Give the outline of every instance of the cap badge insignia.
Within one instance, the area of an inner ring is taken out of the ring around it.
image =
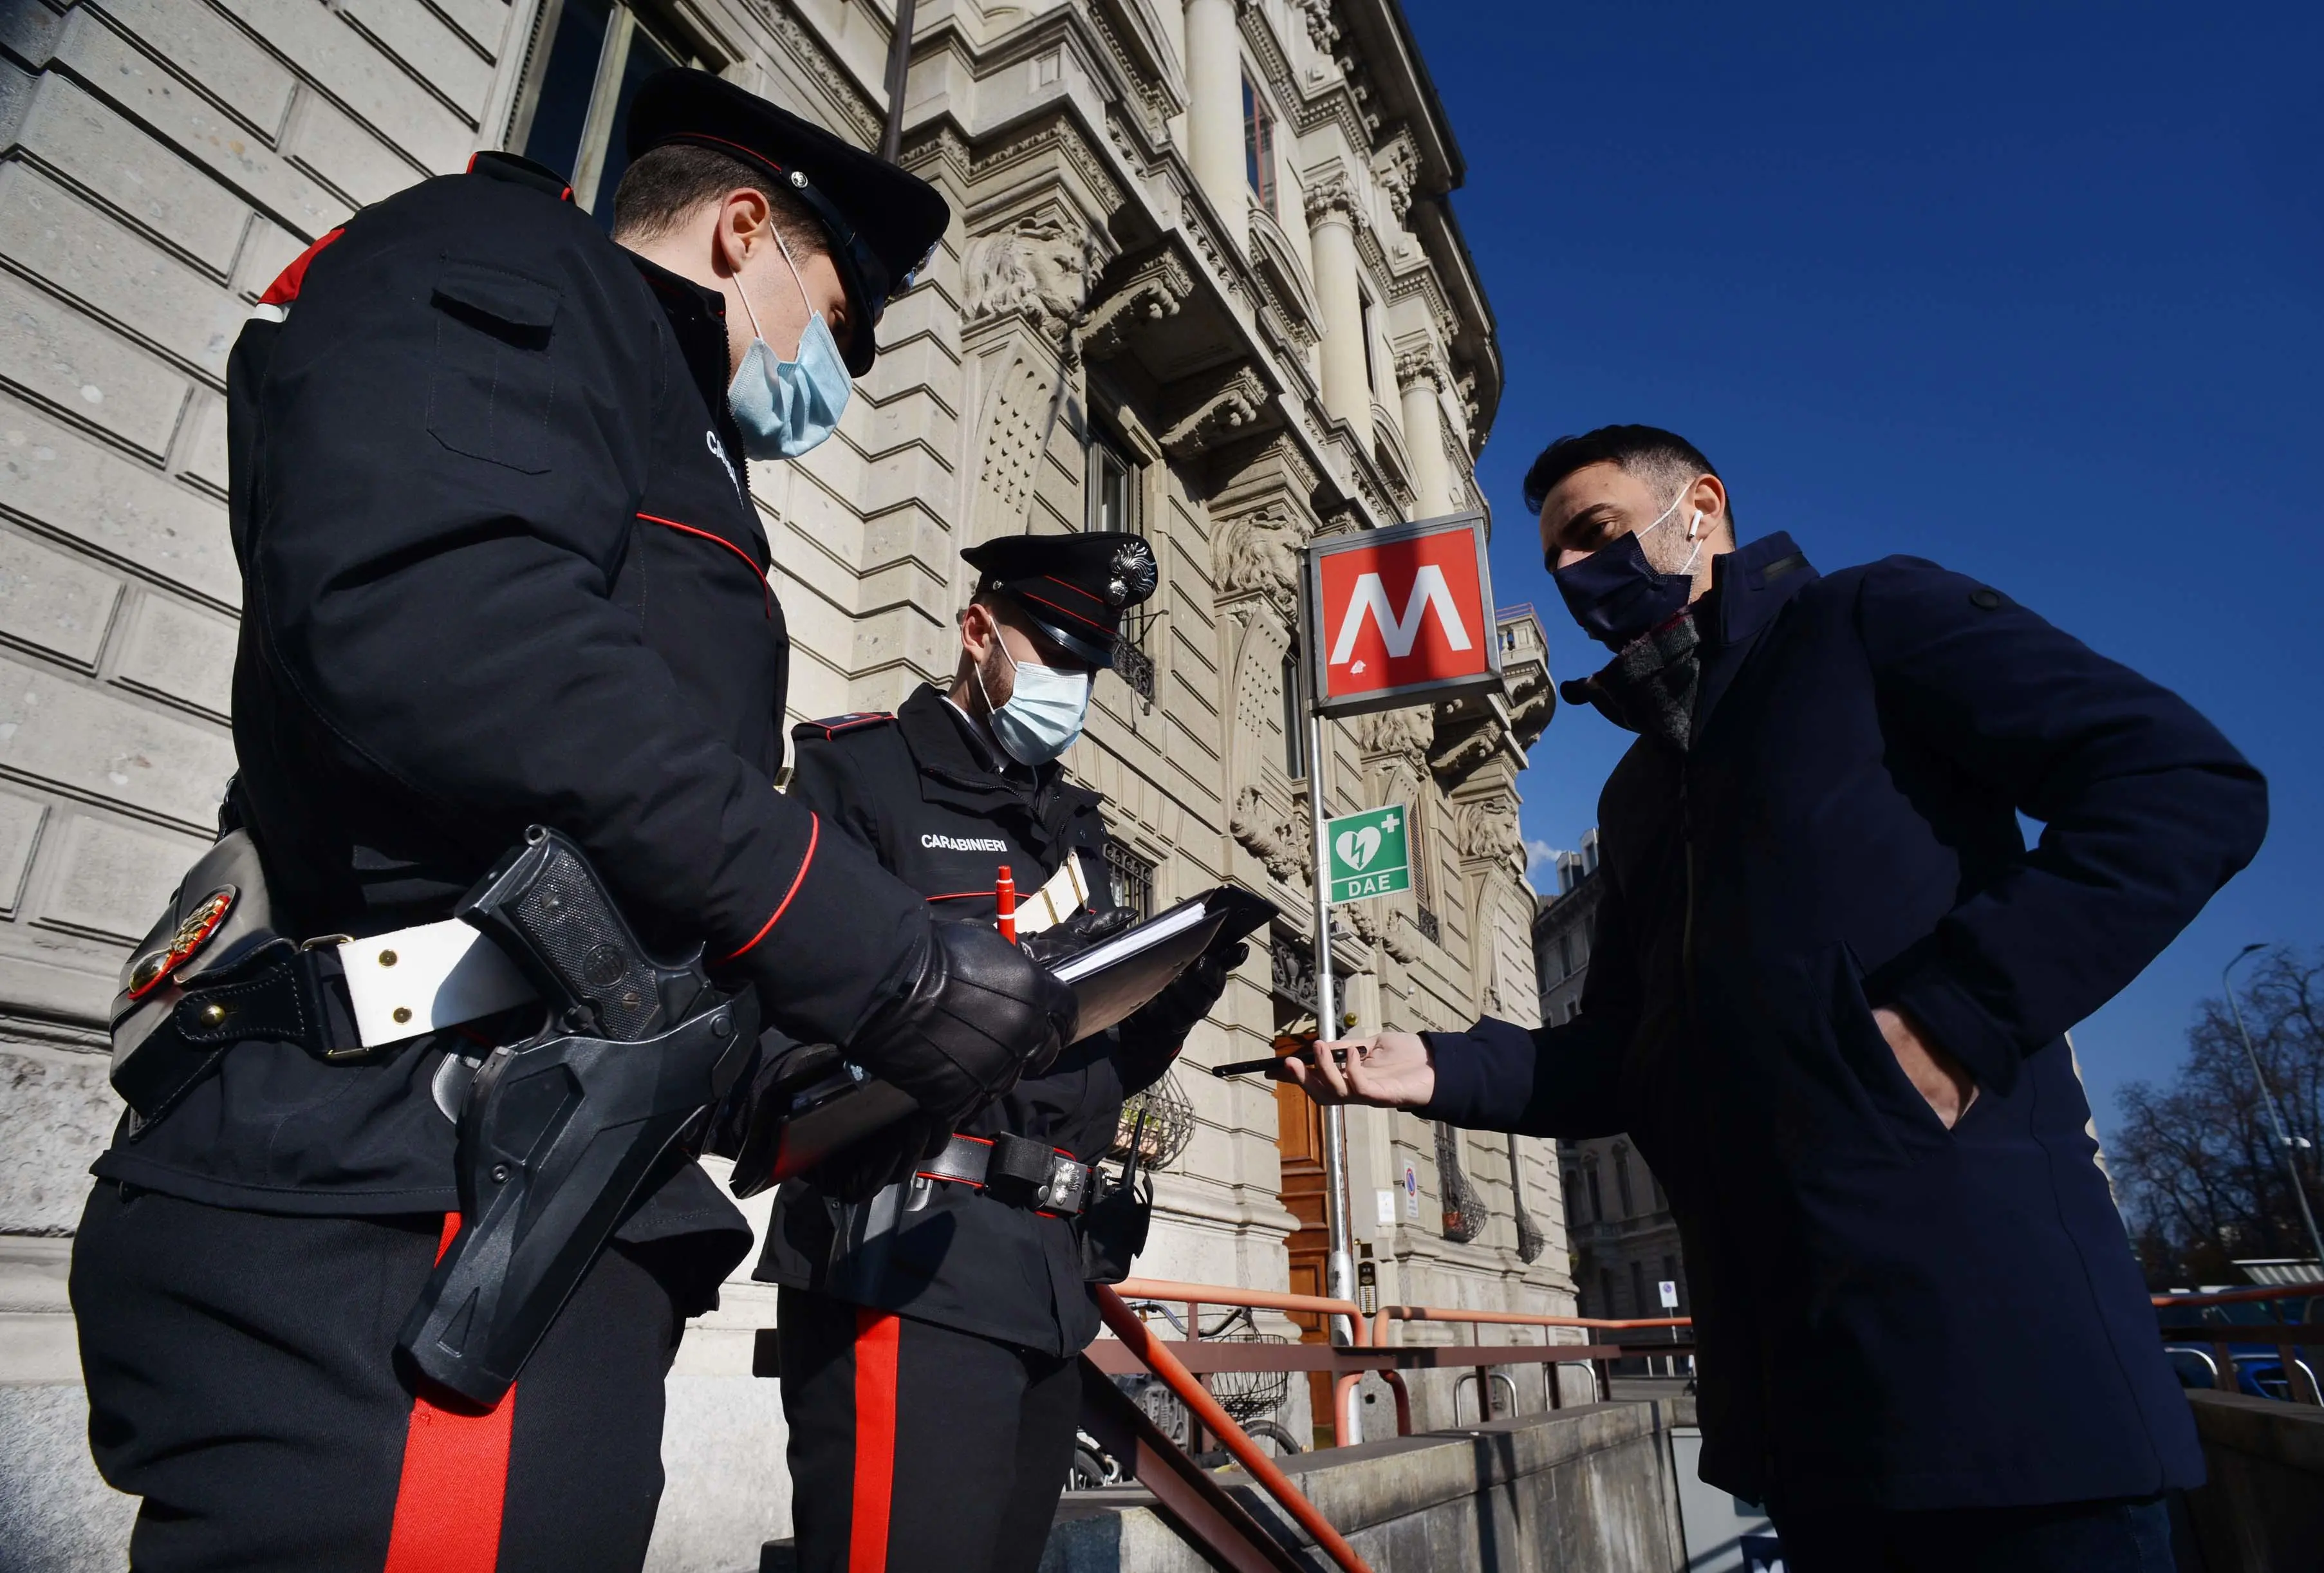
[[[1119,609],[1152,595],[1158,580],[1157,568],[1150,547],[1141,540],[1124,543],[1116,550],[1111,561],[1105,597],[1109,606]]]

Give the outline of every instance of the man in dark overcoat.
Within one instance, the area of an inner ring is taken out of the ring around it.
[[[536,823],[579,845],[649,949],[702,960],[783,1031],[836,1042],[946,1121],[963,1121],[1073,1032],[1071,995],[989,930],[935,923],[925,902],[853,840],[776,791],[790,646],[745,459],[796,457],[827,436],[874,352],[878,319],[943,234],[948,208],[925,182],[706,72],[669,71],[638,89],[612,239],[554,171],[503,153],[388,198],[319,240],[268,291],[230,365],[231,527],[246,588],[234,694],[239,776],[226,814],[254,838],[276,927],[307,966],[353,943],[391,966]],[[481,1413],[397,1361],[398,1334],[461,1220],[454,1124],[481,1056],[540,1025],[540,1005],[383,1040],[334,1038],[327,1013],[216,1010],[221,1034],[172,1098],[134,1105],[96,1170],[70,1274],[98,1467],[115,1487],[144,1498],[131,1544],[138,1568],[417,1573],[636,1568],[643,1562],[659,1495],[663,1381],[683,1327],[749,1246],[742,1217],[681,1150],[660,1167],[499,1402]],[[309,973],[295,998],[318,1001],[334,979]]]
[[[1781,532],[1737,547],[1725,485],[1692,444],[1652,427],[1611,427],[1550,445],[1526,477],[1548,563],[1572,615],[1616,656],[1564,692],[1639,735],[1601,793],[1603,894],[1580,1016],[1536,1032],[1486,1018],[1465,1032],[1383,1035],[1294,1071],[1318,1097],[1383,1104],[1465,1126],[1575,1139],[1628,1132],[1665,1186],[1683,1241],[1700,1351],[1703,1479],[1770,1507],[1793,1573],[1942,1568],[2168,1571],[2166,1492],[2202,1478],[2195,1435],[2089,1132],[2089,1112],[2063,1035],[2135,976],[2259,847],[2267,817],[2262,776],[2185,701],[2061,633],[1995,588],[1904,556],[1821,576]]]

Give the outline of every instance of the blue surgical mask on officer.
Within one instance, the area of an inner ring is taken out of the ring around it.
[[[852,392],[852,380],[826,321],[814,307],[780,233],[770,230],[811,314],[794,359],[779,360],[764,338],[737,272],[736,285],[755,337],[729,387],[729,407],[742,433],[743,449],[752,458],[795,458],[821,444],[835,429]]]
[[[996,740],[1010,757],[1031,767],[1059,757],[1081,732],[1091,694],[1093,673],[1016,662],[995,627],[995,643],[1014,674],[1011,696],[1006,703],[993,708],[980,666],[977,682],[986,699],[990,722]]]

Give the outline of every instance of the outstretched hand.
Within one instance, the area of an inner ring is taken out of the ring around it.
[[[1319,1042],[1283,1061],[1283,1072],[1320,1105],[1352,1104],[1391,1108],[1421,1106],[1430,1101],[1435,1090],[1435,1070],[1428,1046],[1417,1034],[1385,1032],[1368,1038]]]

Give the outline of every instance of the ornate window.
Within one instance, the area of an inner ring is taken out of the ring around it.
[[[1092,422],[1087,443],[1085,529],[1094,532],[1144,532],[1139,502],[1141,490],[1141,467],[1112,436]],[[1125,611],[1117,646],[1114,671],[1149,707],[1156,698],[1156,667],[1146,637],[1150,618],[1150,604]]]
[[[1095,532],[1142,532],[1138,509],[1139,467],[1112,437],[1093,424],[1088,443],[1086,529]]]
[[[1305,754],[1306,730],[1301,699],[1301,678],[1299,652],[1296,645],[1286,651],[1282,663],[1283,721],[1285,736],[1285,767],[1287,776],[1294,781],[1303,780],[1306,773]]]
[[[1427,793],[1425,777],[1407,820],[1415,925],[1425,939],[1441,946],[1443,942],[1441,920],[1434,907],[1434,838],[1431,833],[1436,810]]]
[[[1112,904],[1129,908],[1141,920],[1152,917],[1156,864],[1133,852],[1118,840],[1109,839],[1105,850]]]
[[[1632,1216],[1636,1212],[1631,1179],[1628,1150],[1625,1147],[1618,1146],[1615,1149],[1614,1159],[1618,1196],[1624,1218]]]
[[[1257,201],[1271,217],[1277,213],[1277,187],[1274,116],[1247,75],[1242,83],[1247,180]]]
[[[572,185],[574,201],[611,227],[613,194],[627,166],[626,125],[629,107],[641,83],[654,71],[670,66],[707,64],[647,9],[628,0],[546,0],[527,82],[508,142],[510,147],[564,176]]]

